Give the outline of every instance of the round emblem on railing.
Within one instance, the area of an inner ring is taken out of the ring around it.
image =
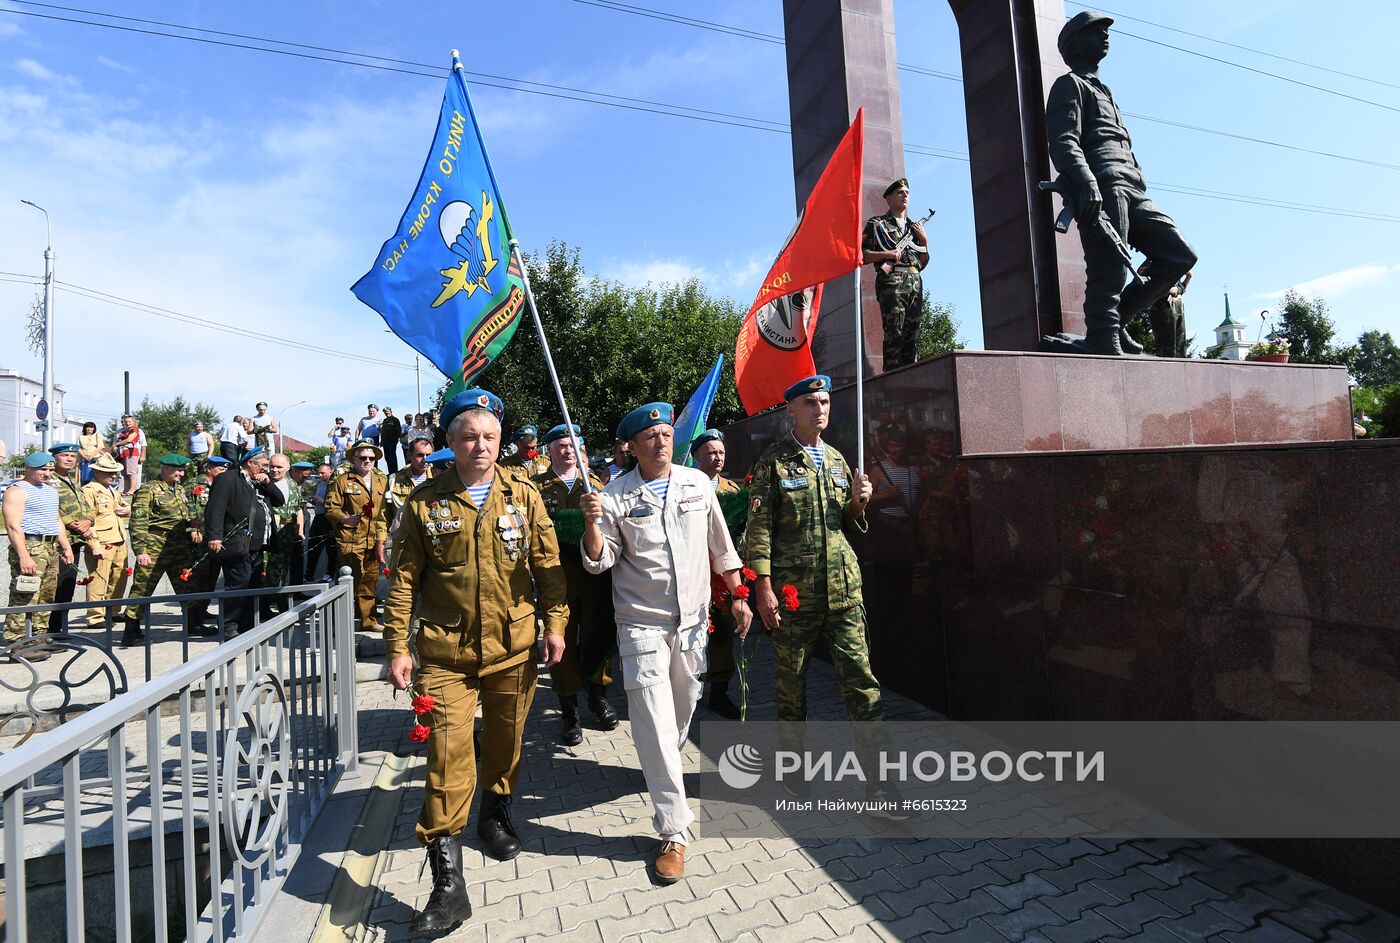
[[[230,850],[245,867],[256,867],[270,855],[286,820],[289,785],[290,730],[284,690],[280,679],[267,668],[261,668],[243,687],[236,705],[237,724],[227,732],[222,760],[222,808],[224,833]]]

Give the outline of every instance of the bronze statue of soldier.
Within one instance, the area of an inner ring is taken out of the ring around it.
[[[1086,266],[1084,313],[1087,336],[1053,335],[1042,338],[1043,350],[1112,355],[1141,352],[1142,348],[1127,334],[1126,325],[1164,296],[1195,264],[1197,257],[1172,220],[1147,197],[1142,171],[1131,150],[1131,141],[1110,91],[1097,76],[1098,66],[1108,53],[1110,17],[1084,10],[1069,20],[1058,35],[1058,49],[1071,71],[1055,80],[1048,97],[1046,117],[1050,159],[1060,176],[1053,186],[1042,184],[1043,189],[1058,189],[1078,223]],[[1147,278],[1134,278],[1129,244],[1147,256]]]

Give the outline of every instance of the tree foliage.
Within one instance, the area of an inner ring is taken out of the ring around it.
[[[956,317],[956,306],[948,302],[932,302],[928,296],[924,294],[922,316],[916,341],[916,355],[919,360],[928,359],[953,350],[960,350],[966,348],[966,342],[957,338],[960,324]]]
[[[723,425],[744,417],[735,390],[732,355],[743,313],[728,300],[711,297],[695,278],[677,285],[629,287],[586,274],[577,250],[556,242],[542,254],[526,258],[534,296],[573,421],[580,425],[593,453],[608,452],[617,422],[631,409],[650,400],[671,402],[679,412],[721,353],[725,356],[724,372],[710,417],[710,425]],[[504,354],[483,373],[477,382],[503,398],[507,429],[529,422],[546,429],[562,420],[533,321],[527,315]]]
[[[1400,350],[1390,333],[1377,330],[1370,330],[1362,333],[1358,339],[1351,371],[1353,376],[1361,387],[1380,388],[1400,383]]]
[[[144,396],[141,405],[132,412],[147,439],[147,453],[144,470],[147,479],[158,472],[158,459],[168,453],[187,454],[188,438],[196,422],[202,422],[215,439],[222,424],[216,408],[203,403],[190,403],[179,394],[167,402],[155,402]],[[117,422],[110,422],[105,433],[109,444],[113,441],[117,428]]]
[[[1284,294],[1279,306],[1279,319],[1274,332],[1290,341],[1290,361],[1301,363],[1349,366],[1349,361],[1355,357],[1355,347],[1334,347],[1335,325],[1330,316],[1327,302],[1320,297],[1308,298],[1291,289]]]

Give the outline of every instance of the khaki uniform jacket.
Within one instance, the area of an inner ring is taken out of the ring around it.
[[[847,531],[865,532],[868,528],[863,511],[858,517],[851,508],[853,476],[841,453],[826,444],[820,473],[803,447],[790,432],[764,450],[753,467],[750,489],[750,507],[746,535],[746,563],[760,576],[770,576],[775,587],[790,583],[798,588],[800,598],[806,601],[814,590],[823,590],[829,610],[842,610],[861,604],[861,575],[856,555],[847,538]]]
[[[347,473],[333,479],[328,487],[325,502],[325,513],[332,527],[339,552],[347,554],[359,554],[373,550],[377,541],[387,539],[387,527],[381,514],[381,509],[388,487],[388,477],[375,468],[368,486],[363,478],[354,473]],[[342,527],[342,521],[353,514],[359,514],[362,518],[353,528]]]
[[[114,489],[93,480],[83,487],[83,492],[93,509],[93,538],[102,544],[124,544],[127,539],[126,520],[118,515],[117,511],[122,502],[120,494]]]
[[[498,459],[498,464],[507,467],[513,467],[523,469],[526,474],[531,477],[542,474],[551,468],[550,460],[544,449],[536,447],[536,457],[530,459],[527,452],[512,444],[505,454]]]
[[[417,486],[414,482],[411,468],[405,467],[389,477],[387,500],[381,502],[380,512],[386,532],[393,533],[398,516],[408,497]],[[433,466],[426,466],[427,478],[424,483],[434,478]]]
[[[455,667],[480,676],[512,667],[533,657],[537,610],[547,634],[562,636],[567,622],[566,585],[554,527],[537,489],[518,478],[497,473],[483,508],[478,512],[457,473],[445,473],[416,488],[403,507],[391,558],[391,582],[385,606],[384,636],[388,658],[408,655],[408,626],[416,604],[420,627],[416,645],[421,662]]]
[[[716,491],[717,494],[726,494],[737,493],[741,491],[742,487],[739,483],[721,475],[718,480]]]

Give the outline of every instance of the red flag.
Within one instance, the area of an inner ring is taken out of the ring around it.
[[[790,235],[765,280],[739,332],[735,354],[736,383],[741,402],[749,416],[783,401],[783,392],[795,382],[816,373],[810,345],[820,306],[823,282],[856,270],[861,264],[861,181],[863,161],[863,108],[833,153],[807,200]]]

